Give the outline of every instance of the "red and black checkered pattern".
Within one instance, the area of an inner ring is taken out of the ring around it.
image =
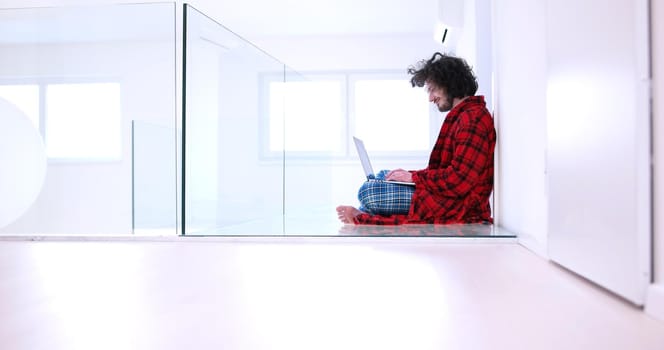
[[[386,216],[363,214],[358,215],[354,220],[359,224],[388,225],[429,223],[438,224],[492,222],[489,200],[493,187],[494,163],[494,151],[496,140],[496,133],[491,115],[487,109],[483,96],[472,96],[465,99],[449,112],[442,126],[436,143],[431,154],[427,169],[411,171],[416,185],[408,214],[401,214]]]

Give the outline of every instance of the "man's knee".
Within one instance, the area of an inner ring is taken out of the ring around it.
[[[411,200],[414,190],[410,188],[405,189],[397,185],[380,182],[376,182],[366,181],[360,188],[358,192],[358,199],[361,205],[361,210],[371,214],[385,215],[398,214],[406,214],[409,210]]]
[[[364,208],[368,211],[375,214],[379,213],[382,207],[380,202],[377,201],[369,197],[365,197],[361,199],[360,198],[360,202],[363,208]]]

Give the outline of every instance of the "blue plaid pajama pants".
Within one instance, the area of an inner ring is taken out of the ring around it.
[[[359,188],[358,197],[361,205],[359,210],[374,215],[408,214],[414,189],[414,186],[402,185],[379,181],[367,181]],[[383,180],[390,170],[382,170],[374,177],[378,180]]]

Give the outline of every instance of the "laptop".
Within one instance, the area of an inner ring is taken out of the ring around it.
[[[411,186],[415,186],[415,184],[411,182],[406,182],[386,180],[380,180],[376,179],[367,153],[364,144],[362,140],[356,137],[353,137],[354,142],[364,171],[368,181],[386,182],[391,183]]]

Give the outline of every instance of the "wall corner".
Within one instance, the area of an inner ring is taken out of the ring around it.
[[[659,320],[664,321],[664,283],[658,283],[656,284],[652,284],[648,287],[647,292],[644,311],[650,316]]]

